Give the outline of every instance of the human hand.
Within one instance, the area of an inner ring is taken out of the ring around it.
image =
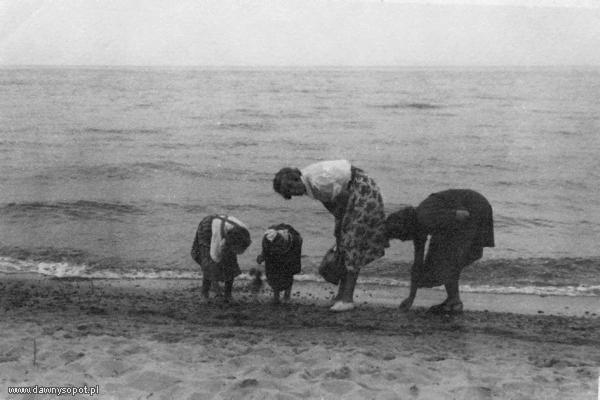
[[[463,221],[470,217],[470,213],[466,210],[462,209],[458,209],[457,211],[456,209],[456,219],[459,221]]]
[[[414,300],[414,298],[410,297],[408,297],[404,300],[403,300],[399,307],[399,310],[402,312],[408,312],[412,305]]]

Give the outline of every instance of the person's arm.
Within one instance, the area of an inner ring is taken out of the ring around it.
[[[341,226],[343,218],[347,205],[349,196],[349,192],[346,190],[344,190],[333,200],[329,202],[323,202],[323,204],[328,211],[334,216],[335,222],[334,235],[336,239],[339,239],[341,232]]]
[[[401,303],[400,307],[401,311],[408,311],[411,307],[413,303],[416,296],[417,290],[418,279],[421,273],[424,261],[424,257],[425,245],[427,236],[423,237],[416,237],[413,241],[414,249],[414,257],[413,264],[411,268],[411,279],[410,292],[408,297]]]
[[[295,274],[301,272],[301,262],[302,264],[301,257],[303,238],[297,233],[292,235],[292,240],[294,240],[293,246],[292,267],[292,272]]]
[[[329,201],[327,202],[322,202],[322,203],[327,210],[333,215],[335,216],[336,214],[336,203],[333,201]]]
[[[212,232],[210,248],[210,255],[212,260],[216,262],[221,261],[222,255],[222,249],[224,245],[225,240],[221,236],[221,226],[222,220],[216,217],[212,222],[211,228]]]
[[[261,244],[261,253],[257,256],[256,260],[257,264],[263,264],[261,263],[265,262],[265,254],[264,237],[263,235],[263,240]]]
[[[414,248],[414,257],[413,264],[411,268],[411,292],[410,296],[414,298],[416,294],[416,287],[417,281],[421,273],[423,267],[426,237],[420,237],[413,240]]]

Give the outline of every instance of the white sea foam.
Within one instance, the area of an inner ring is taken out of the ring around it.
[[[154,271],[125,271],[121,272],[108,270],[101,270],[91,271],[88,265],[82,264],[74,264],[66,262],[51,262],[27,260],[19,260],[8,257],[0,257],[0,273],[35,273],[43,275],[59,277],[76,277],[106,279],[197,279],[201,274],[190,271],[174,271],[170,270]]]
[[[0,273],[35,273],[48,276],[63,277],[75,277],[105,279],[201,279],[200,271],[192,271],[186,270],[182,271],[166,270],[144,271],[139,270],[129,271],[91,270],[86,264],[73,264],[66,262],[51,262],[14,259],[10,257],[0,257]],[[514,294],[549,296],[600,296],[600,285],[532,286],[509,286],[461,284],[461,291],[475,293]],[[409,282],[392,278],[367,276],[359,278],[358,283],[365,285],[374,285],[392,288],[397,287],[409,287]],[[315,274],[299,274],[294,277],[297,282],[325,282],[322,278]],[[237,278],[243,280],[250,280],[254,278],[247,273],[243,273]],[[441,286],[436,290],[444,290]]]

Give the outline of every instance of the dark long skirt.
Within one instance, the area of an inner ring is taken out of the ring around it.
[[[492,208],[488,201],[479,193],[469,190],[456,189],[434,194],[427,199],[417,207],[418,218],[425,222],[431,233],[428,249],[421,272],[417,278],[417,287],[432,287],[458,281],[461,272],[464,268],[483,256],[483,247],[494,247],[493,219]],[[465,222],[458,222],[454,221],[456,209],[465,209],[470,212],[470,216]],[[449,216],[445,220],[444,215]]]
[[[231,281],[241,273],[236,254],[230,251],[224,250],[222,254],[222,258],[220,262],[215,262],[210,256],[210,246],[212,234],[212,221],[219,216],[213,215],[204,218],[199,224],[193,244],[191,253],[192,257],[200,266],[202,270],[203,278],[212,281]]]

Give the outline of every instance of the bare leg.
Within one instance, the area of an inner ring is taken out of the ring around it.
[[[447,298],[444,302],[449,305],[456,304],[461,302],[459,295],[459,287],[458,280],[445,284],[445,288],[447,293]]]
[[[440,304],[430,307],[429,312],[439,314],[457,314],[463,312],[463,305],[460,299],[459,294],[459,289],[458,278],[444,285],[447,293],[447,298]]]
[[[340,300],[349,303],[353,302],[353,296],[358,276],[358,272],[354,272],[348,271],[346,274],[345,282],[341,298]]]
[[[225,281],[224,288],[224,301],[226,302],[230,302],[232,298],[232,291],[233,283],[233,279],[227,281]]]
[[[330,309],[331,311],[340,312],[352,310],[354,308],[353,297],[355,287],[358,276],[358,272],[347,271],[344,279],[343,280],[343,284],[344,285],[340,284],[340,289],[339,298],[333,305]]]
[[[203,278],[202,285],[202,292],[201,290],[202,296],[206,299],[210,298],[209,297],[210,289],[211,285],[211,281],[209,279],[205,278]]]
[[[416,296],[417,290],[417,283],[415,282],[411,279],[411,283],[409,296],[400,304],[400,311],[404,312],[408,312],[412,305]]]
[[[340,281],[338,285],[338,292],[336,296],[332,299],[334,303],[340,300],[342,300],[343,294],[344,293],[347,279],[347,275],[343,275],[340,280]]]

